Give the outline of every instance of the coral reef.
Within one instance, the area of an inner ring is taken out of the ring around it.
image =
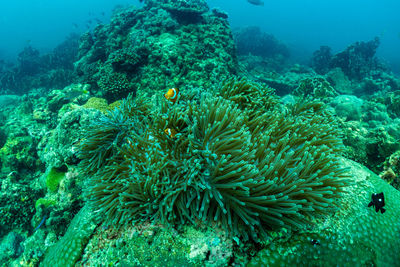
[[[201,15],[209,10],[206,0],[198,0],[188,1],[180,0],[176,1],[172,0],[160,0],[162,1],[154,0],[146,0],[146,8],[162,8],[170,12],[177,20],[180,23],[188,24],[189,23],[197,23],[202,19]]]
[[[255,81],[266,84],[272,88],[276,89],[276,95],[282,96],[290,94],[297,89],[301,81],[307,79],[313,79],[316,75],[310,70],[298,71],[298,68],[295,66],[286,72],[282,74],[278,73],[274,71],[267,71],[259,65],[252,66],[248,56],[246,62],[241,62],[241,64],[245,65],[247,69],[243,72],[246,74],[246,77],[251,77]]]
[[[235,40],[237,47],[237,51],[238,55],[246,55],[250,54],[258,56],[270,58],[277,57],[281,57],[285,58],[289,57],[289,49],[283,43],[276,39],[273,35],[262,32],[260,28],[256,26],[252,26],[234,30],[234,34]]]
[[[102,98],[93,97],[89,99],[88,100],[83,106],[85,108],[91,108],[96,109],[104,113],[105,112],[109,109],[109,104],[108,106],[107,100],[106,100]]]
[[[34,187],[20,176],[17,172],[13,172],[8,175],[0,179],[0,207],[1,205],[0,214],[0,238],[12,230],[20,232],[26,231],[26,229],[30,229],[30,221],[35,212],[34,202],[37,196],[43,195],[43,191]]]
[[[332,99],[331,98],[330,104],[334,109],[336,114],[340,117],[344,118],[346,120],[353,120],[357,121],[361,120],[362,116],[362,106],[364,102],[363,100],[353,95],[339,95]]]
[[[124,7],[116,8],[108,24],[100,24],[80,37],[72,35],[50,53],[41,55],[37,49],[27,46],[20,54],[16,65],[0,62],[0,266],[11,266],[178,266],[303,266],[316,265],[394,266],[399,262],[400,196],[399,162],[400,156],[400,79],[392,74],[375,56],[380,39],[354,44],[333,56],[329,47],[322,47],[314,53],[310,67],[297,64],[289,66],[289,49],[274,37],[253,26],[230,33],[227,13],[214,9],[210,11],[205,0],[146,0],[142,8]],[[385,199],[384,213],[369,206],[372,194],[383,192]],[[178,94],[174,99],[163,97],[165,89],[173,87]],[[228,79],[239,72],[249,79]],[[370,171],[342,155],[364,164]]]
[[[382,172],[382,165],[388,157],[400,149],[400,145],[397,141],[400,137],[400,121],[389,109],[390,105],[385,105],[386,101],[390,101],[391,94],[384,94],[384,97],[376,96],[359,98],[353,95],[340,95],[330,100],[329,104],[333,107],[336,114],[342,118],[341,127],[344,133],[343,141],[346,147],[346,156],[355,161],[363,164],[370,169],[377,173]]]
[[[300,81],[299,85],[292,93],[293,95],[305,97],[312,97],[313,99],[317,99],[325,101],[327,101],[331,98],[337,96],[338,94],[328,81],[322,77],[307,78]]]
[[[120,264],[132,265],[133,264],[143,264],[155,266],[222,266],[227,265],[232,255],[233,249],[233,243],[221,233],[211,228],[204,229],[201,231],[192,227],[185,226],[181,232],[175,231],[161,225],[144,224],[123,228],[120,232],[112,228],[106,229],[99,227],[85,249],[84,257],[78,263],[84,263],[96,266],[105,262],[115,265]]]
[[[399,117],[400,115],[400,90],[395,90],[395,91],[388,93],[384,94],[383,99],[379,102],[384,103],[392,117]]]
[[[383,171],[379,174],[381,178],[388,182],[390,184],[395,188],[400,191],[400,177],[399,179],[400,171],[400,151],[397,151],[391,155],[385,160],[384,165]]]
[[[65,105],[58,113],[59,118],[57,126],[47,137],[42,139],[41,142],[44,147],[39,153],[39,157],[50,166],[60,168],[64,165],[75,164],[79,161],[76,156],[77,151],[74,148],[74,144],[77,143],[82,136],[82,129],[91,120],[101,115],[100,112],[94,109],[84,109],[77,105]]]
[[[0,211],[1,215],[0,226],[0,238],[8,232],[13,231],[22,235],[31,229],[31,220],[35,212],[35,200],[43,196],[45,190],[39,186],[38,181],[42,171],[44,170],[44,164],[37,157],[39,140],[45,134],[46,126],[34,120],[32,116],[33,105],[43,105],[44,99],[40,99],[32,90],[31,94],[20,97],[4,97],[6,105],[0,105],[0,111],[2,115],[0,126],[0,130],[2,134],[2,142],[0,150],[0,163],[1,167],[0,176],[0,203],[1,207]],[[13,99],[9,102],[7,99]]]
[[[59,45],[50,53],[41,56],[38,50],[30,46],[26,46],[23,51],[19,53],[17,65],[9,65],[0,70],[0,94],[5,94],[9,93],[20,94],[26,93],[34,88],[46,88],[63,87],[71,83],[75,78],[73,64],[77,57],[79,36],[76,34],[72,34],[67,37],[65,41]]]
[[[311,59],[311,65],[312,67],[318,74],[323,75],[327,73],[331,68],[331,65],[330,65],[332,58],[331,48],[327,46],[320,46],[319,50],[314,51],[314,52]]]
[[[260,27],[252,26],[253,27],[238,28],[233,31],[235,43],[236,43],[238,58],[242,72],[245,72],[247,77],[252,77],[248,74],[258,77],[257,75],[264,76],[269,72],[281,72],[287,64],[290,55],[287,46],[270,34],[261,31]]]
[[[53,235],[64,235],[66,227],[82,205],[81,190],[82,184],[74,167],[74,155],[72,145],[80,138],[79,123],[83,125],[85,120],[80,117],[76,119],[79,114],[87,118],[101,112],[91,109],[85,109],[85,115],[74,110],[80,108],[77,104],[88,98],[87,85],[74,84],[60,90],[54,90],[49,93],[47,89],[33,89],[27,94],[20,97],[12,96],[5,96],[1,98],[5,104],[0,106],[2,119],[0,126],[1,137],[0,160],[2,167],[0,174],[0,201],[1,205],[0,238],[10,232],[14,232],[26,238],[28,244],[40,244],[41,249],[35,248],[27,248],[23,245],[24,249],[17,265],[24,265],[20,262],[26,262],[27,265],[36,263],[42,259],[45,251],[44,238],[39,240],[38,232],[44,231]],[[1,265],[5,264],[9,266],[10,261],[19,256],[21,252],[17,254],[6,254],[8,258],[1,258]]]
[[[339,209],[328,216],[316,220],[313,227],[293,232],[285,230],[269,232],[268,237],[255,247],[241,242],[237,245],[216,228],[185,226],[178,231],[161,225],[144,222],[133,226],[129,225],[117,229],[103,225],[93,232],[95,214],[86,207],[77,217],[68,229],[68,234],[60,240],[46,257],[46,262],[59,266],[59,262],[71,264],[83,264],[98,265],[103,263],[131,265],[147,264],[157,266],[177,266],[175,264],[195,266],[223,266],[227,265],[272,266],[292,265],[296,264],[301,266],[316,265],[322,262],[327,266],[345,265],[351,262],[358,265],[394,266],[400,259],[398,232],[400,225],[400,218],[398,213],[400,193],[362,166],[349,160],[341,159],[341,165],[349,168],[349,174],[355,183],[348,187],[342,198],[338,200]],[[371,199],[371,193],[380,192],[385,193],[386,209],[384,215],[367,206]],[[33,252],[30,243],[26,242],[33,254],[40,251]],[[73,244],[67,252],[67,244]],[[81,222],[85,220],[77,227],[77,221]],[[244,256],[241,250],[246,251]],[[87,243],[83,251],[83,246]]]
[[[318,266],[322,264],[326,266],[396,266],[400,260],[400,239],[398,238],[400,226],[400,215],[397,211],[400,207],[400,192],[390,186],[376,175],[360,165],[350,161],[344,161],[344,165],[351,166],[351,177],[355,180],[355,185],[351,187],[345,197],[341,198],[341,210],[312,231],[308,231],[291,236],[284,235],[272,241],[253,258],[248,266]],[[372,193],[384,192],[387,211],[383,214],[378,213],[373,209],[368,207]]]
[[[172,106],[164,99],[156,99],[157,106],[151,108],[138,101],[126,100],[120,107],[93,123],[80,143],[81,169],[91,177],[88,192],[89,201],[108,223],[115,226],[150,220],[155,223],[171,224],[201,221],[207,224],[214,222],[221,226],[229,235],[256,239],[266,235],[267,230],[283,228],[291,229],[304,228],[314,218],[326,213],[347,185],[346,170],[339,166],[337,155],[343,149],[333,120],[321,104],[313,103],[295,105],[289,108],[283,117],[271,90],[242,80],[238,81],[232,80],[222,87],[216,96],[206,93],[189,92],[181,95],[179,102]],[[165,134],[165,128],[173,129],[178,133],[176,137]],[[151,121],[140,119],[147,112]],[[314,163],[310,169],[309,161]]]
[[[340,68],[332,68],[325,76],[326,80],[333,86],[338,93],[346,95],[350,95],[354,93],[354,88],[360,85],[352,83],[349,79]]]
[[[347,47],[345,50],[334,55],[331,54],[331,49],[326,46],[321,46],[320,49],[314,52],[312,57],[311,64],[315,71],[320,74],[325,74],[330,70],[336,68],[340,68],[347,77],[351,80],[360,81],[364,78],[370,76],[375,71],[385,70],[385,67],[379,61],[375,55],[376,51],[380,44],[380,39],[377,37],[372,40],[367,42],[357,42]]]
[[[6,142],[0,150],[0,154],[2,165],[1,172],[12,172],[13,170],[26,171],[33,167],[37,164],[36,159],[36,148],[34,142],[30,136],[18,136],[14,137],[9,137]]]
[[[344,133],[344,137],[343,141],[346,147],[346,156],[366,166],[370,169],[377,173],[381,173],[382,165],[387,158],[396,151],[400,149],[400,144],[395,140],[398,140],[400,125],[399,123],[392,123],[383,127],[381,125],[372,127],[356,121],[350,121],[343,124]]]
[[[56,192],[58,189],[59,185],[61,181],[65,176],[65,172],[63,171],[61,171],[53,167],[54,168],[51,168],[47,175],[46,180],[46,185],[49,191],[50,190],[52,192]]]
[[[4,238],[0,244],[0,264],[3,266],[7,266],[8,260],[9,259],[14,259],[20,256],[23,251],[22,242],[24,239],[22,236],[14,232],[9,232],[9,234]]]
[[[79,59],[75,64],[76,69],[81,81],[91,84],[94,90],[99,89],[107,99],[112,101],[125,97],[130,93],[134,94],[139,89],[153,91],[168,87],[192,86],[201,87],[209,87],[237,71],[237,62],[234,44],[227,20],[208,11],[205,1],[147,1],[143,8],[132,8],[116,10],[109,25],[98,25],[93,33],[88,33],[81,37]]]
[[[376,50],[381,42],[377,36],[376,38],[370,41],[366,42],[357,42],[351,45],[345,50],[333,56],[330,63],[331,68],[340,67],[345,74],[352,80],[360,80],[368,75],[372,71],[380,68],[380,66],[376,57],[375,56]]]
[[[66,233],[61,240],[51,247],[43,261],[41,266],[50,266],[59,267],[74,266],[75,262],[81,257],[82,252],[95,228],[97,224],[95,218],[90,214],[94,211],[87,205],[82,208],[72,221]]]

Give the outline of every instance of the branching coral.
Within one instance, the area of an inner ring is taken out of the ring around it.
[[[219,224],[232,235],[244,238],[262,236],[267,230],[279,228],[302,228],[317,216],[325,214],[349,182],[346,176],[346,169],[341,168],[338,159],[342,146],[332,118],[319,103],[298,104],[286,109],[279,106],[270,89],[251,84],[244,80],[231,80],[220,90],[219,95],[204,92],[199,94],[183,93],[177,103],[172,104],[160,98],[155,100],[156,106],[145,105],[141,112],[142,120],[134,108],[143,102],[142,98],[130,99],[95,124],[88,131],[87,137],[81,142],[82,169],[92,175],[88,192],[89,199],[109,223],[119,225],[146,220],[169,224],[201,221]],[[168,128],[177,132],[176,136],[170,136],[163,131]]]

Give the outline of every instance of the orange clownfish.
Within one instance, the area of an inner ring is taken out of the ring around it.
[[[173,138],[179,133],[175,130],[170,128],[166,128],[164,131],[169,137]]]
[[[172,88],[168,90],[166,94],[164,94],[165,98],[173,103],[175,103],[177,101],[179,93],[179,89],[177,88]]]

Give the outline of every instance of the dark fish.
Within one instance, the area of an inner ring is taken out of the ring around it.
[[[368,207],[374,206],[377,213],[380,210],[382,214],[386,211],[383,207],[385,206],[384,195],[382,191],[381,193],[377,194],[378,193],[373,193],[372,196],[372,200],[368,205]]]
[[[248,2],[254,5],[256,5],[263,6],[264,4],[265,3],[259,0],[247,0]]]
[[[314,239],[312,239],[311,242],[312,245],[315,246],[320,245],[320,242],[318,240]]]

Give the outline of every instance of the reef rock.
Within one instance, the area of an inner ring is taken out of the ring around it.
[[[400,193],[368,169],[350,160],[343,159],[342,165],[349,168],[354,183],[339,201],[340,207],[334,214],[316,222],[313,228],[297,232],[271,232],[271,238],[262,242],[256,250],[241,242],[229,239],[222,232],[212,228],[185,227],[184,231],[167,230],[164,226],[144,223],[138,225],[124,227],[118,230],[101,226],[94,231],[93,212],[88,211],[88,207],[82,209],[74,221],[85,221],[79,225],[72,223],[64,237],[50,249],[46,257],[56,263],[61,262],[74,264],[80,259],[79,264],[88,263],[95,265],[102,263],[127,265],[171,266],[175,265],[188,266],[224,266],[229,263],[233,265],[266,266],[316,266],[323,262],[325,266],[346,266],[352,263],[356,266],[395,266],[400,260],[400,241],[398,237],[400,226]],[[385,199],[385,212],[376,212],[373,207],[368,207],[372,194],[383,192]],[[66,244],[74,244],[68,251],[64,248]],[[235,241],[239,244],[234,246]]]
[[[164,90],[168,87],[192,86],[197,87],[208,87],[225,79],[229,74],[236,73],[237,63],[233,38],[226,18],[217,15],[209,11],[205,1],[176,1],[164,0],[162,1],[147,1],[143,8],[131,8],[116,10],[109,25],[98,25],[92,33],[87,33],[82,36],[80,44],[79,59],[75,64],[75,68],[82,82],[91,84],[95,90],[99,88],[108,100],[115,100],[144,88],[149,91]]]
[[[275,240],[257,254],[248,266],[319,266],[322,262],[324,266],[397,266],[400,261],[400,241],[399,237],[400,221],[400,192],[395,189],[365,167],[346,159],[344,165],[350,167],[352,178],[356,184],[349,188],[347,194],[340,200],[342,208],[334,215],[312,230]],[[368,207],[372,193],[384,193],[386,213],[377,212],[373,207]]]

